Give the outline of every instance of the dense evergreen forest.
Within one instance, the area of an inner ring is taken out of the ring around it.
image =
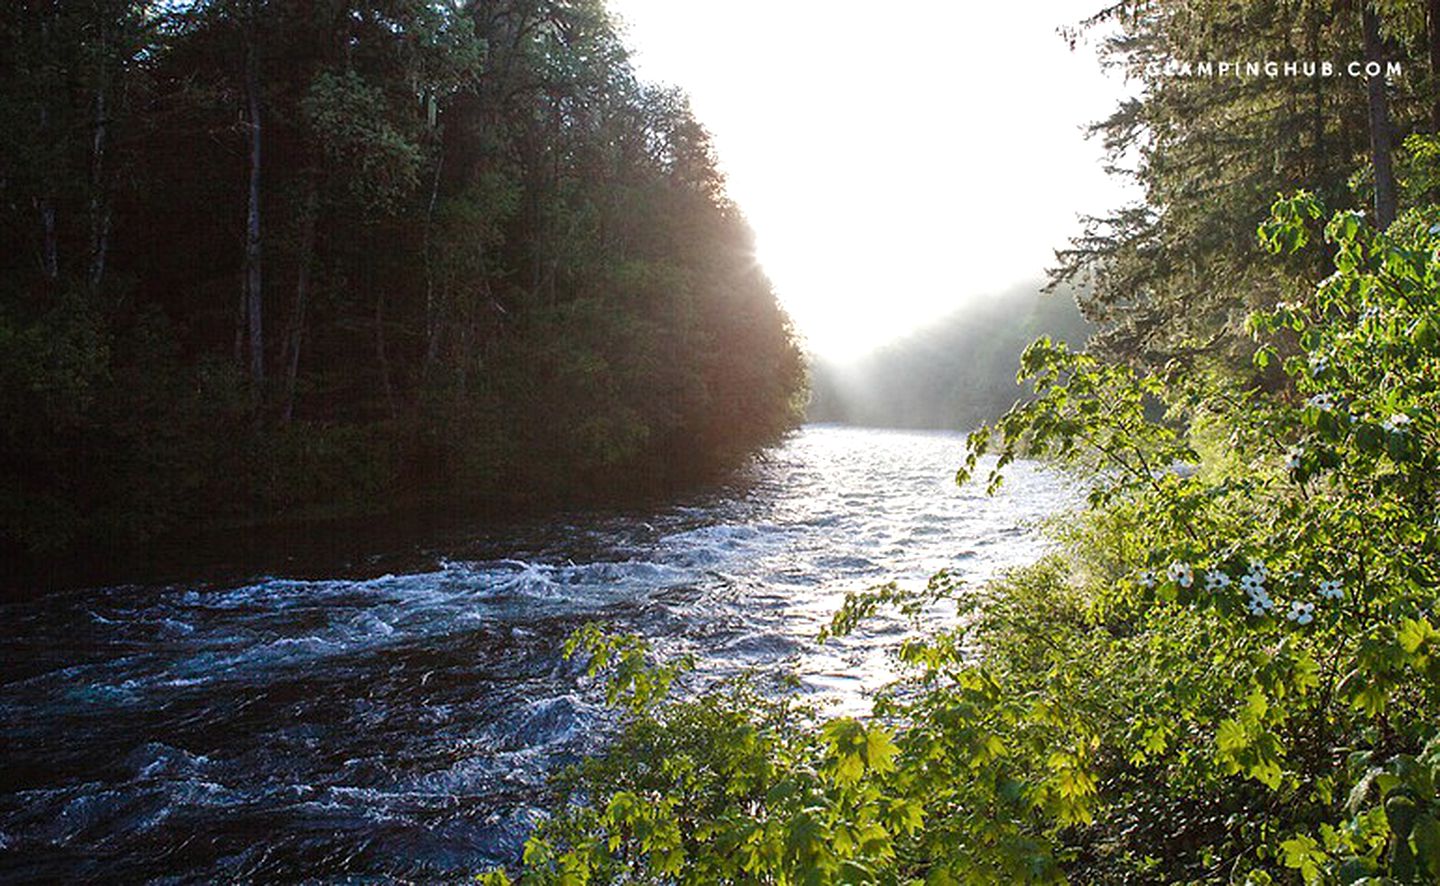
[[[1254,344],[1244,327],[1250,309],[1272,305],[1277,293],[1326,275],[1330,255],[1314,249],[1276,261],[1262,249],[1254,234],[1277,195],[1307,188],[1330,207],[1364,206],[1383,227],[1395,219],[1402,195],[1410,206],[1433,197],[1432,152],[1420,141],[1405,147],[1407,136],[1433,135],[1440,124],[1440,9],[1420,0],[1327,3],[1313,0],[1177,3],[1163,1],[1110,3],[1063,35],[1096,44],[1105,65],[1137,86],[1135,94],[1091,129],[1108,151],[1112,172],[1138,186],[1141,200],[1084,217],[1081,233],[1059,251],[1051,272],[1054,283],[1082,283],[1080,305],[1101,330],[1093,349],[1110,357],[1154,368],[1176,362],[1248,371]],[[1221,63],[1258,65],[1253,74],[1217,68]],[[1203,61],[1212,64],[1208,76],[1195,69]],[[1385,76],[1386,65],[1398,66],[1399,76]]]
[[[850,594],[821,640],[869,629],[882,608],[908,617],[914,633],[895,650],[904,675],[876,700],[872,718],[831,717],[749,681],[668,696],[685,663],[648,661],[641,641],[590,629],[570,644],[628,713],[616,747],[563,777],[561,814],[539,826],[516,870],[525,884],[596,882],[1272,884],[1440,884],[1440,270],[1440,4],[1415,0],[1117,0],[1062,34],[1098,44],[1103,60],[1131,78],[1131,97],[1096,127],[1116,172],[1138,185],[1140,201],[1093,217],[1058,255],[1054,284],[1079,286],[1081,308],[1098,329],[1084,352],[1042,336],[1020,356],[1020,376],[1034,395],[971,436],[956,480],[998,491],[1015,458],[1046,458],[1073,469],[1089,491],[1082,506],[1052,522],[1053,549],[1033,565],[968,588],[944,571],[922,588],[888,584]],[[948,597],[960,615],[932,605]]]
[[[931,429],[970,429],[999,417],[1027,392],[1015,381],[1015,360],[1029,342],[1045,335],[1083,348],[1091,332],[1069,291],[1041,295],[1039,285],[1021,285],[989,298],[977,298],[941,320],[852,361],[812,359],[808,420],[880,427]]]
[[[374,510],[424,499],[531,500],[689,473],[730,462],[793,425],[802,396],[804,364],[752,248],[752,233],[726,194],[708,138],[680,93],[639,82],[600,0],[497,0],[493,2],[206,0],[172,4],[119,0],[22,0],[0,8],[0,15],[0,337],[0,545],[8,554],[145,538],[181,525]]]

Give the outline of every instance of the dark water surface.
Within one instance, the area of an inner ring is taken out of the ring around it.
[[[571,630],[594,618],[649,636],[662,653],[696,652],[703,678],[755,666],[793,666],[805,688],[846,711],[864,711],[867,693],[890,679],[887,654],[904,627],[890,622],[821,648],[812,640],[847,592],[894,578],[917,584],[943,566],[977,578],[1038,555],[1032,521],[1072,503],[1074,494],[1057,476],[1022,462],[995,499],[950,482],[964,450],[959,436],[811,426],[723,487],[644,512],[591,512],[460,533],[366,556],[314,579],[315,567],[235,582],[198,581],[96,588],[0,605],[0,882],[425,881],[459,881],[514,853],[541,812],[537,805],[548,770],[595,749],[612,718],[558,649]],[[375,577],[374,563],[405,566]]]

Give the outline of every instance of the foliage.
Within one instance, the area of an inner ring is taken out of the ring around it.
[[[1351,211],[1336,213],[1322,231],[1335,256],[1335,271],[1303,298],[1253,314],[1258,362],[1280,361],[1294,389],[1244,391],[1185,373],[1150,374],[1040,340],[1024,354],[1021,376],[1035,383],[1036,397],[972,436],[962,483],[980,471],[982,454],[999,447],[991,487],[1022,448],[1084,469],[1093,487],[1086,513],[1056,529],[1060,552],[976,591],[955,595],[959,618],[905,642],[897,652],[911,673],[877,701],[871,720],[824,719],[783,693],[757,693],[749,683],[636,706],[615,747],[565,776],[567,804],[531,838],[519,876],[523,883],[647,882],[928,883],[1058,882],[1429,883],[1440,877],[1440,651],[1440,529],[1437,488],[1440,339],[1433,326],[1440,287],[1440,209],[1414,210],[1380,233]],[[827,633],[844,633],[887,604],[926,620],[926,604],[956,590],[944,574],[921,592],[886,586],[849,597]],[[1314,196],[1303,193],[1277,201],[1259,239],[1272,252],[1307,248],[1323,212]],[[1199,469],[1188,427],[1227,428],[1235,459]],[[641,652],[633,650],[618,676],[631,682]]]
[[[756,266],[751,230],[727,196],[707,136],[680,93],[639,83],[604,4],[593,0],[460,4],[399,0],[298,4],[259,0],[215,0],[178,4],[90,0],[82,3],[10,4],[0,18],[0,233],[0,395],[8,419],[0,443],[0,552],[40,554],[97,542],[128,543],[183,526],[362,511],[460,496],[493,503],[673,481],[733,464],[794,426],[805,384],[803,360],[769,283]],[[247,231],[250,173],[258,173],[260,299],[248,303]],[[261,332],[261,375],[242,355]]]

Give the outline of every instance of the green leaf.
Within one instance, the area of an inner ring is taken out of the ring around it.
[[[1329,861],[1328,856],[1317,842],[1307,835],[1301,834],[1283,842],[1280,847],[1282,863],[1287,867],[1299,870],[1307,883],[1318,882],[1324,867]]]
[[[889,772],[895,769],[894,759],[898,750],[888,733],[878,727],[867,730],[865,756],[867,765],[876,772]]]
[[[1438,634],[1425,618],[1415,619],[1408,618],[1403,620],[1397,634],[1397,639],[1402,649],[1409,654],[1414,655],[1431,639]]]

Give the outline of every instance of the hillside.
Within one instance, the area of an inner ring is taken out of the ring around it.
[[[1027,344],[1044,334],[1080,347],[1092,331],[1069,293],[1040,294],[1039,283],[1016,288],[959,310],[936,323],[851,362],[812,359],[812,396],[807,412],[807,420],[881,427],[948,429],[969,428],[1004,413],[1024,391],[1015,381],[1016,360]]]

